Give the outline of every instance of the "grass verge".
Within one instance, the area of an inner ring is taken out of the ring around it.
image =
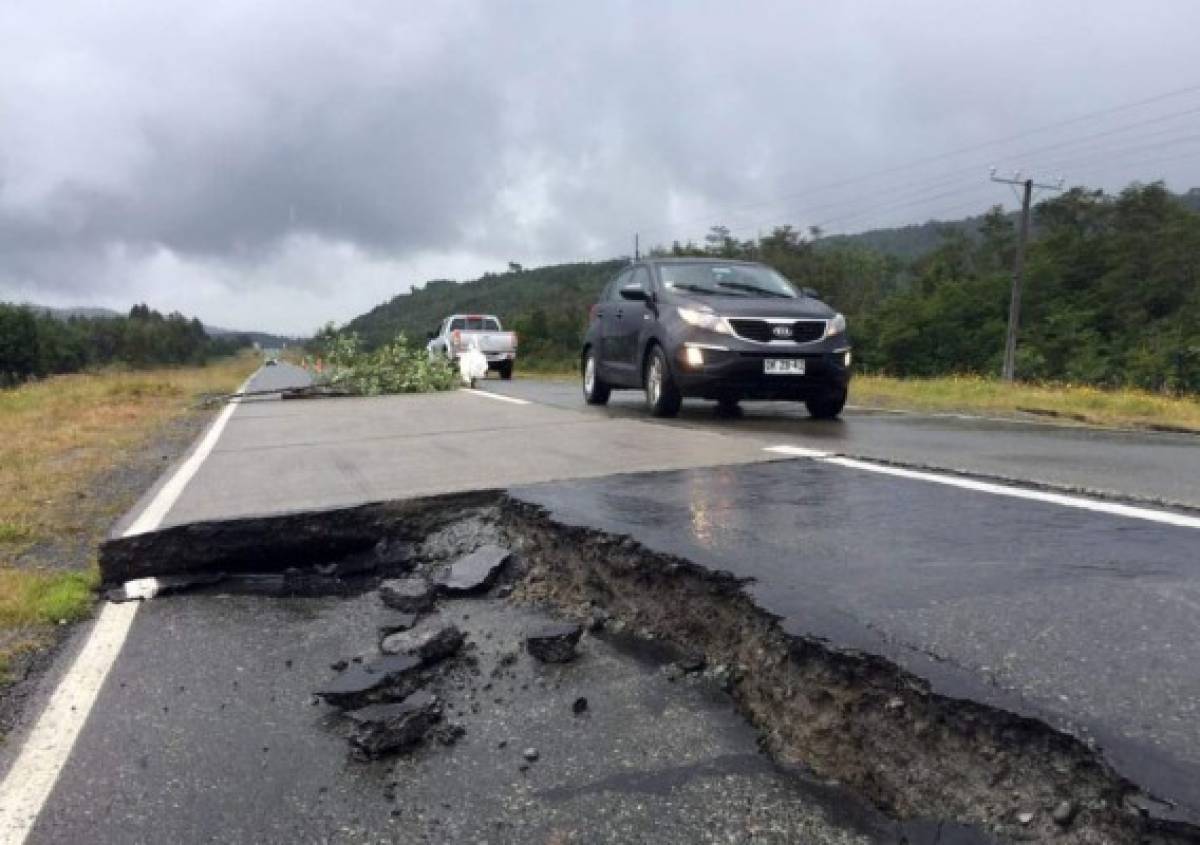
[[[1015,417],[1031,415],[1100,426],[1200,432],[1200,399],[1166,396],[1133,389],[1104,389],[1082,385],[1017,383],[1008,384],[996,379],[968,376],[921,379],[901,379],[881,376],[859,375],[851,386],[851,403],[866,407],[926,411],[963,412]]]
[[[1022,418],[1037,417],[1097,426],[1200,433],[1200,399],[1193,397],[1175,397],[1133,389],[1104,389],[1082,385],[1017,383],[1007,384],[997,379],[974,376],[957,376],[921,379],[907,379],[870,375],[856,375],[851,387],[850,403],[861,407],[936,412],[958,412]],[[578,378],[578,373],[559,364],[538,362],[528,370],[518,365],[519,376],[539,380],[569,380]]]
[[[52,566],[31,551],[50,545],[56,536],[82,538],[81,547],[91,549],[102,537],[96,525],[106,525],[131,503],[122,496],[92,495],[97,478],[119,466],[167,423],[191,411],[204,394],[232,392],[257,365],[257,356],[245,355],[200,367],[131,371],[113,370],[56,377],[0,391],[0,681],[16,653],[45,644],[53,625],[77,620],[89,614],[97,576],[89,553],[78,560],[54,560]]]

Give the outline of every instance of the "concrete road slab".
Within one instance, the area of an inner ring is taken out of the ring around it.
[[[609,474],[764,461],[776,457],[762,451],[764,441],[712,431],[681,431],[536,404],[518,405],[463,391],[445,393],[361,398],[248,402],[240,405],[228,422],[218,444],[167,515],[163,525],[348,506],[367,502],[491,488],[559,479],[596,477]]]

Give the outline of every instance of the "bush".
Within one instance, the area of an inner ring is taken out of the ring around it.
[[[324,345],[324,352],[322,380],[328,384],[342,388],[359,395],[372,395],[442,391],[452,389],[458,385],[459,377],[457,371],[443,358],[431,358],[425,349],[411,347],[402,333],[391,342],[380,346],[369,352],[363,351],[357,333],[339,333],[327,339]]]

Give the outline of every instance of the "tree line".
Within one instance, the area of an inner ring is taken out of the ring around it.
[[[1028,248],[1017,363],[1019,379],[1074,382],[1106,386],[1134,386],[1156,391],[1200,393],[1200,215],[1171,195],[1161,183],[1131,186],[1115,196],[1077,188],[1035,206],[1033,235]],[[818,238],[796,238],[786,227],[753,244],[737,244],[732,253],[766,260],[801,285],[816,287],[851,320],[852,336],[864,370],[902,376],[933,376],[949,374],[999,374],[1002,361],[1016,239],[1016,220],[997,206],[974,229],[946,226],[939,247],[907,263],[867,250],[841,247],[822,251]]]
[[[1180,197],[1154,183],[1133,185],[1116,195],[1078,188],[1036,204],[1028,253],[1016,373],[1020,379],[1138,387],[1159,391],[1200,393],[1200,204],[1196,192]],[[905,377],[956,374],[1000,374],[1016,237],[1016,217],[996,206],[983,216],[955,223],[914,227],[831,238],[814,229],[803,231],[785,225],[755,239],[738,240],[724,227],[714,227],[700,242],[675,243],[652,250],[657,255],[698,255],[766,261],[799,286],[815,288],[828,303],[846,314],[861,370]],[[347,324],[371,347],[388,341],[399,332],[418,342],[448,313],[495,313],[519,334],[522,366],[575,368],[588,312],[604,285],[629,259],[527,269],[511,263],[508,271],[461,284],[440,280],[396,297]]]
[[[214,358],[231,354],[249,342],[240,336],[211,338],[198,319],[189,319],[178,313],[164,315],[143,304],[134,306],[127,316],[99,317],[73,316],[64,320],[29,307],[0,303],[0,385],[9,386],[32,378],[82,371],[96,366],[119,364],[137,368],[161,365],[201,364]]]

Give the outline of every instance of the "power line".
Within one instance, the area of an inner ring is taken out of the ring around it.
[[[965,213],[975,212],[972,216],[981,216],[990,208],[998,205],[1003,207],[1003,203],[989,202],[986,196],[981,194],[968,201],[947,206],[940,206],[935,210],[923,214],[924,219],[919,223],[904,224],[900,225],[923,225],[930,222],[955,223],[958,219],[951,219],[951,214],[960,217]],[[824,233],[822,238],[837,237],[850,237],[865,231],[882,228],[900,228],[895,224],[889,224],[885,219],[881,218],[858,225],[853,232],[848,229],[836,229]]]
[[[1200,106],[1180,111],[1155,116],[1149,119],[1070,139],[1001,156],[998,162],[1029,160],[1046,152],[1066,149],[1101,138],[1112,136],[1179,117],[1200,114]],[[812,215],[832,207],[847,204],[848,200],[835,200],[831,202],[807,206],[789,211],[783,210],[771,219],[759,218],[749,223],[750,228],[761,227],[779,219],[780,214]],[[932,184],[947,183],[954,180],[955,176],[976,173],[986,162],[979,162],[949,171]],[[869,201],[880,193],[874,193],[860,196],[862,200]],[[734,215],[732,221],[728,215],[723,215],[724,222],[737,222],[739,217]],[[713,218],[709,217],[697,222],[711,222]],[[685,224],[673,224],[672,228],[677,229]],[[869,213],[869,208],[856,215]],[[666,230],[666,226],[656,229],[661,232]],[[837,216],[834,221],[843,219]],[[1169,131],[1176,131],[1177,126]]]
[[[815,224],[822,227],[834,223],[843,223],[848,220],[856,219],[876,211],[885,210],[893,210],[923,204],[931,201],[978,191],[978,185],[971,185],[944,192],[924,195],[902,202],[888,203],[866,209],[859,212],[826,219]]]
[[[721,216],[736,214],[770,205],[774,205],[809,194],[913,169],[922,165],[1002,145],[1034,135],[1193,93],[1200,92],[1200,84],[1188,86],[1138,100],[1086,113],[1064,120],[1036,127],[1004,137],[962,147],[851,177],[811,186],[803,190],[744,205],[725,211]],[[1145,121],[1138,121],[1106,132],[1085,136],[1085,139],[1101,137],[1144,125],[1200,112],[1200,107],[1158,116]],[[710,215],[690,221],[680,221],[670,225],[674,227],[692,225],[710,221],[714,218]],[[665,226],[642,227],[641,231],[662,232]],[[1051,149],[1063,145],[1051,145]]]
[[[1074,167],[1078,164],[1096,160],[1110,160],[1133,153],[1171,148],[1179,144],[1192,143],[1200,140],[1200,133],[1193,134],[1167,139],[1163,141],[1118,148],[1111,148],[1085,151],[1082,157],[1069,157],[1041,163],[1043,168]]]

